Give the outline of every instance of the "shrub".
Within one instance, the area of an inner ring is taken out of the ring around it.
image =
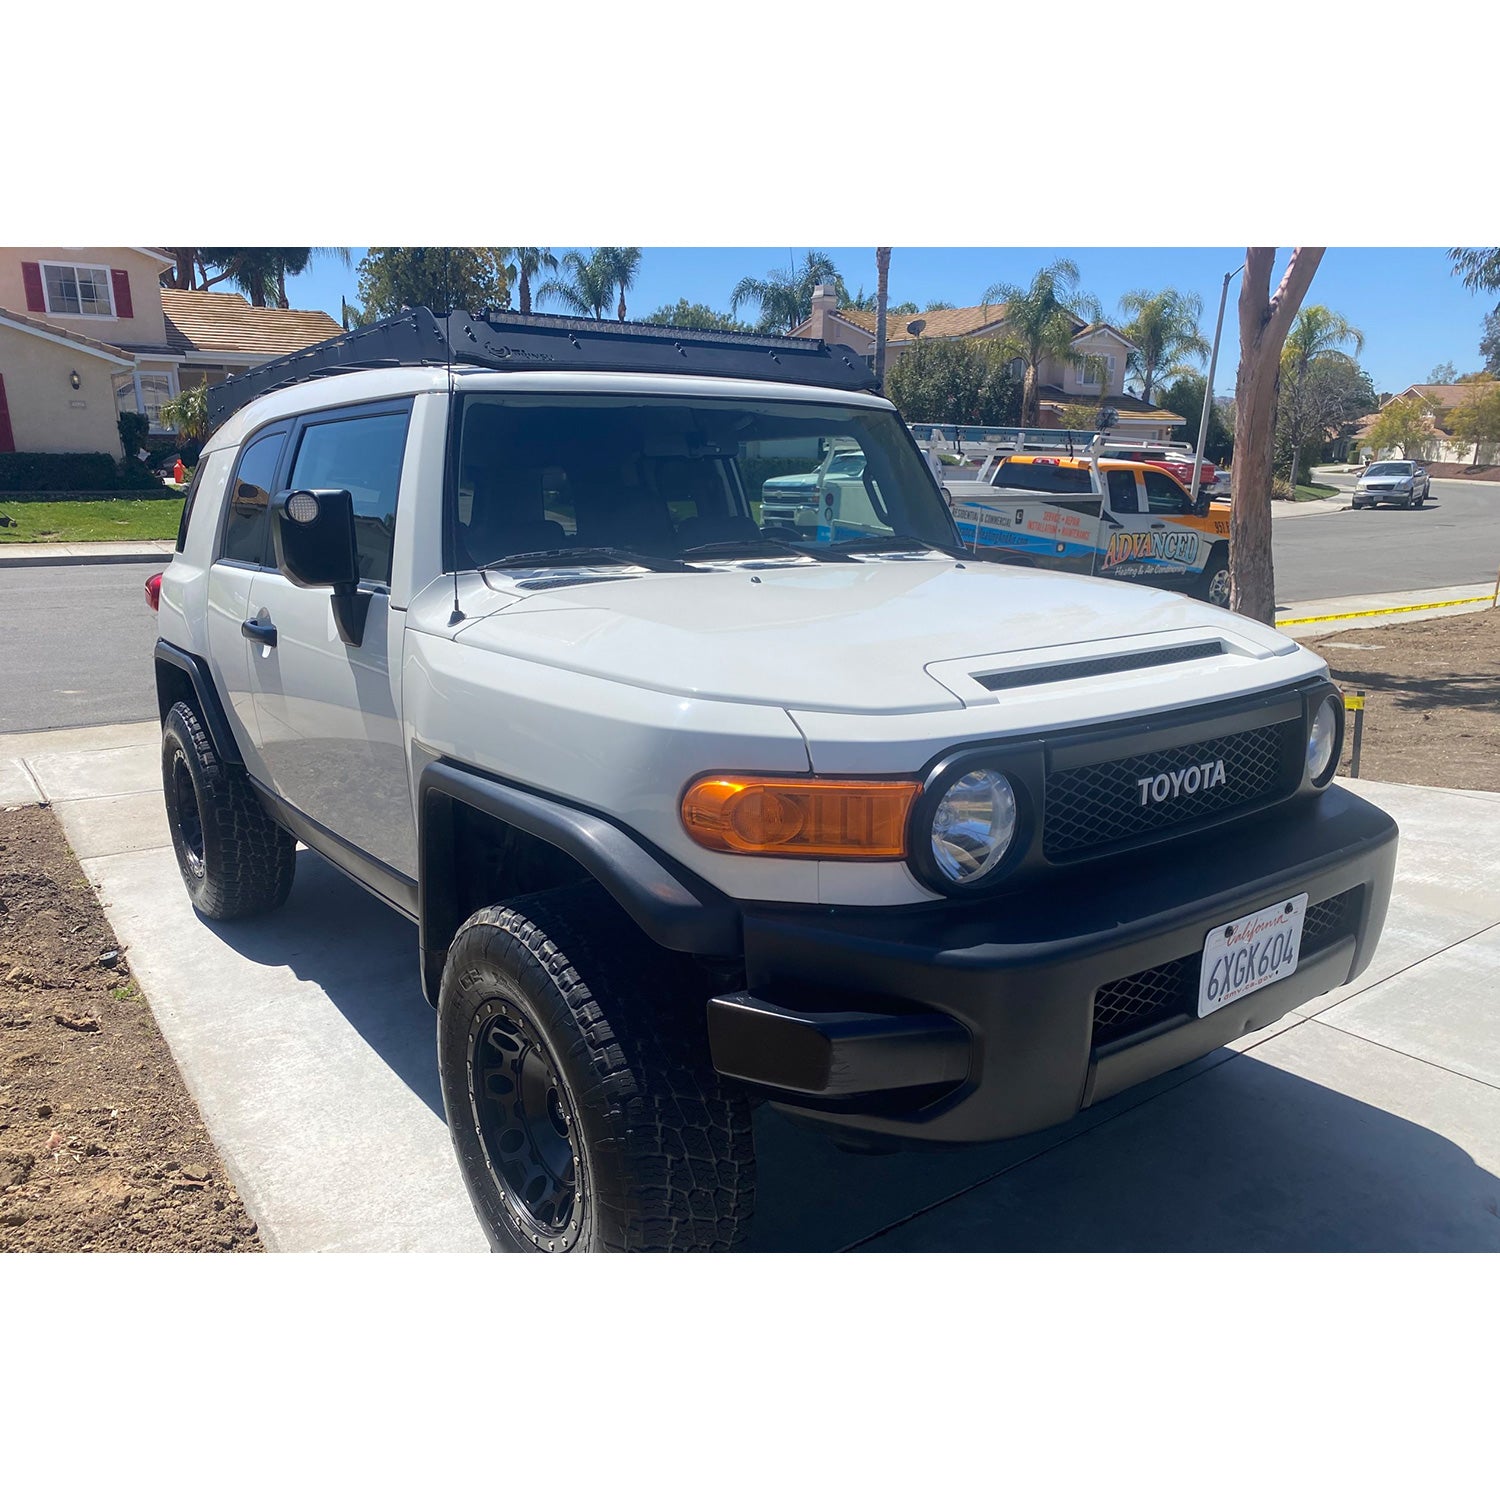
[[[161,481],[136,459],[121,465],[107,453],[0,453],[0,492],[19,493],[84,492],[108,494],[118,490],[161,490]]]
[[[129,458],[148,445],[149,431],[149,419],[143,414],[136,412],[121,412],[117,419],[117,425],[125,455]]]

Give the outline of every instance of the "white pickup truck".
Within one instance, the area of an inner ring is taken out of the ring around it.
[[[1272,1022],[1368,965],[1386,915],[1398,835],[1389,817],[1336,784],[1343,700],[1313,652],[1251,620],[1158,592],[995,565],[964,551],[930,470],[858,354],[839,345],[544,317],[436,318],[421,308],[220,383],[172,563],[160,580],[156,680],[167,822],[188,896],[206,921],[251,920],[289,900],[305,844],[413,923],[413,1003],[435,1005],[437,1065],[453,1146],[477,1214],[497,1248],[543,1251],[728,1248],[744,1238],[754,1197],[753,1106],[766,1105],[849,1146],[980,1142],[1033,1132]],[[779,462],[858,448],[865,519],[849,538],[757,523],[759,479]]]

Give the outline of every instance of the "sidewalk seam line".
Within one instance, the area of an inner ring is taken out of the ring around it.
[[[1437,958],[1473,939],[1482,936],[1500,927],[1500,920],[1494,920],[1466,935],[1456,939],[1431,953],[1417,959],[1318,1012],[1302,1019],[1316,1019],[1337,1010],[1344,1004],[1372,993],[1383,985],[1410,972],[1422,964]]]
[[[1375,1047],[1419,1064],[1430,1067],[1454,1077],[1500,1092],[1500,1086],[1485,1079],[1478,1078],[1428,1058],[1406,1052],[1400,1048],[1359,1033],[1350,1031],[1327,1022],[1322,1022],[1325,1027],[1349,1038]],[[1321,1022],[1321,1016],[1304,1018]]]

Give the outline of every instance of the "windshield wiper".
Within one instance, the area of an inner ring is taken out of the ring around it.
[[[773,539],[753,539],[744,538],[696,545],[683,550],[679,555],[683,558],[757,558],[772,554],[806,556],[810,558],[817,556],[814,549]]]
[[[819,550],[845,557],[858,553],[936,551],[952,557],[964,558],[970,556],[967,552],[948,544],[937,543],[909,535],[897,533],[885,533],[857,539],[848,539],[823,545]]]
[[[659,557],[611,546],[578,546],[522,552],[505,555],[486,564],[479,570],[542,566],[553,563],[579,566],[615,564],[637,566],[654,571],[683,571],[686,567],[679,559]]]

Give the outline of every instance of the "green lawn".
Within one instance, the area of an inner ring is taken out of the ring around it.
[[[0,494],[0,516],[8,517],[14,524],[0,527],[0,546],[10,543],[45,543],[50,542],[170,540],[176,536],[184,497],[71,501],[20,500]]]
[[[1333,497],[1339,493],[1337,488],[1320,484],[1310,484],[1296,486],[1295,495],[1298,500],[1313,500]]]

